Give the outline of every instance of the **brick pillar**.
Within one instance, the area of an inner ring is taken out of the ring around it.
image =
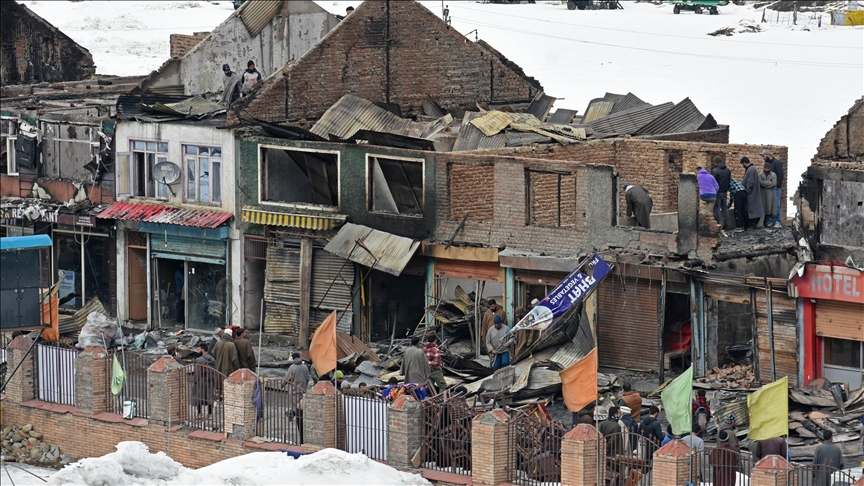
[[[106,411],[110,393],[111,372],[106,372],[106,361],[108,357],[107,351],[102,346],[88,346],[83,352],[79,353],[75,365],[76,369],[75,382],[75,407],[87,413],[97,413]]]
[[[510,433],[509,424],[509,414],[503,410],[495,409],[474,417],[472,425],[472,477],[475,484],[495,485],[506,482],[510,479],[510,471],[511,465],[510,456],[515,452],[510,450],[509,437]]]
[[[681,440],[674,440],[654,452],[653,459],[653,483],[672,486],[682,486],[690,482],[698,484],[696,480],[699,476],[698,453],[691,450],[689,446]],[[693,461],[691,466],[691,457]]]
[[[593,425],[579,424],[563,437],[561,455],[561,483],[574,486],[596,486],[605,484],[605,465],[606,461],[605,440]]]
[[[338,444],[336,436],[338,419],[336,408],[336,402],[339,397],[338,392],[330,381],[320,381],[311,390],[307,392],[303,400],[303,422],[304,440],[303,449],[308,452],[314,452],[326,448],[336,448]]]
[[[247,440],[255,436],[257,428],[256,413],[256,406],[252,399],[258,377],[248,369],[241,369],[231,374],[226,380],[224,386],[224,415],[226,436],[231,439],[242,440]]]
[[[169,427],[173,424],[179,422],[181,407],[187,407],[189,403],[181,403],[181,398],[185,398],[185,392],[182,397],[180,391],[181,386],[180,371],[183,367],[172,358],[166,356],[160,358],[147,369],[148,395],[148,406],[149,422],[155,424]]]
[[[19,336],[12,341],[7,348],[7,371],[6,380],[21,362],[20,366],[14,376],[10,379],[5,391],[6,399],[13,403],[21,403],[34,399],[34,387],[35,355],[36,351],[35,347],[25,359],[25,354],[32,344],[33,340],[23,336]]]
[[[388,439],[387,460],[388,464],[398,468],[411,468],[416,467],[411,460],[421,447],[422,441],[422,419],[420,403],[410,396],[403,395],[396,399],[388,409],[387,414]]]
[[[783,457],[776,455],[769,455],[758,461],[753,467],[751,475],[751,482],[752,486],[797,486],[797,476],[789,473],[793,470],[793,466]]]

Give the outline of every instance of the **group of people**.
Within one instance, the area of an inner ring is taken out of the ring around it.
[[[231,70],[230,64],[223,64],[222,69],[224,74],[222,96],[220,102],[224,104],[227,110],[233,102],[250,92],[263,78],[262,74],[257,70],[254,61],[250,60],[247,63],[247,68],[241,75]]]
[[[700,166],[695,168],[700,197],[707,211],[713,213],[715,221],[725,230],[743,231],[747,229],[755,229],[761,226],[768,228],[781,226],[780,210],[784,173],[783,163],[774,157],[770,150],[763,150],[760,155],[763,159],[762,171],[758,170],[748,157],[742,157],[740,163],[745,171],[741,182],[731,177],[731,171],[720,156],[715,156],[712,161],[714,166],[711,172]],[[653,208],[653,201],[645,187],[627,184],[624,186],[627,217],[635,221],[639,227],[650,228],[650,215]],[[730,207],[734,212],[734,218],[730,219],[729,212]]]
[[[649,458],[656,449],[676,439],[670,424],[664,434],[658,417],[660,409],[653,405],[649,408],[647,416],[641,417],[642,399],[638,392],[634,391],[629,383],[623,383],[623,395],[608,409],[607,418],[598,425],[598,431],[605,437],[607,457],[613,458],[627,451],[632,452],[638,447],[636,440],[643,440],[643,454]],[[718,430],[716,447],[705,456],[704,436],[707,430],[707,424],[711,419],[711,409],[705,390],[698,390],[692,402],[692,423],[691,432],[679,438],[692,449],[700,454],[712,469],[714,486],[735,486],[738,468],[741,460],[737,426],[738,419],[733,412],[724,416]],[[816,449],[813,462],[816,467],[814,471],[814,486],[829,486],[832,472],[845,468],[842,452],[833,441],[833,435],[830,429],[822,432],[822,442]],[[791,461],[791,455],[784,436],[752,441],[748,447],[755,463],[768,455],[777,455]],[[574,427],[577,423],[594,424],[593,412],[587,407],[574,416]]]

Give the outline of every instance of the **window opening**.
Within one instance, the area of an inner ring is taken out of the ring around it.
[[[576,197],[575,176],[567,172],[542,171],[526,170],[526,184],[528,188],[526,196],[526,224],[530,225],[554,227],[573,227],[575,223],[575,205]]]
[[[13,120],[3,120],[0,132],[0,155],[0,173],[8,175],[18,175],[18,167],[16,157],[15,145],[17,138],[17,122]]]
[[[152,197],[167,199],[169,191],[168,185],[161,182],[152,180],[155,164],[168,161],[168,142],[161,142],[133,141],[130,175],[132,175],[131,196]]]
[[[368,156],[370,193],[369,204],[370,211],[413,216],[422,216],[423,188],[423,160],[408,160],[392,159]]]
[[[221,201],[221,148],[200,146],[184,146],[184,153],[186,167],[185,171],[186,183],[186,200],[204,203],[213,203]]]
[[[278,203],[295,203],[339,207],[339,188],[338,155],[324,152],[311,152],[270,148],[262,148],[262,201]]]

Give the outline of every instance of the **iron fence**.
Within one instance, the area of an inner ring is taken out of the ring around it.
[[[105,360],[106,394],[106,410],[116,414],[124,414],[124,403],[135,404],[131,407],[132,417],[148,418],[149,414],[147,370],[158,357],[143,355],[134,351],[120,352],[112,349]],[[113,371],[113,360],[115,353],[126,375],[123,387],[118,395],[111,394],[111,386]]]
[[[259,423],[259,435],[277,442],[294,445],[303,445],[303,412],[299,405],[306,391],[293,383],[280,379],[269,379],[263,381],[263,416]]]
[[[733,446],[726,448],[719,446],[706,446],[699,456],[700,476],[702,481],[717,486],[750,486],[752,468],[754,463],[751,453],[746,450],[738,450]]]
[[[605,438],[606,456],[606,472],[607,484],[611,486],[647,486],[652,484],[653,460],[653,454],[661,446],[657,440],[629,431],[623,431],[609,436]]]
[[[344,451],[351,453],[362,453],[373,459],[387,461],[387,413],[390,402],[378,398],[362,396],[350,396],[337,394],[337,410],[341,402],[341,410],[344,414]]]
[[[508,474],[510,483],[532,486],[549,486],[561,484],[561,449],[563,436],[568,431],[561,421],[553,420],[543,407],[538,405],[527,409],[512,409],[509,423]]]
[[[421,450],[421,461],[422,467],[458,474],[471,475],[471,455],[473,407],[468,403],[463,395],[452,396],[449,390],[421,402],[422,428],[423,439]]]
[[[856,484],[856,479],[847,472],[839,470],[831,466],[814,464],[804,465],[796,465],[787,477],[786,485],[791,486],[851,486]]]
[[[223,387],[226,376],[217,370],[206,365],[198,364],[190,364],[178,370],[180,378],[179,419],[186,425],[197,429],[218,432],[224,432],[224,412]]]
[[[37,344],[36,349],[34,389],[34,394],[38,400],[65,405],[75,406],[75,388],[76,360],[79,352],[70,342],[62,341],[44,341]]]

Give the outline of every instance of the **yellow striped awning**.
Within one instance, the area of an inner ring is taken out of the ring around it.
[[[340,226],[345,223],[347,216],[333,213],[303,214],[305,213],[287,213],[275,211],[270,211],[254,208],[243,208],[242,215],[242,221],[255,224],[275,226],[279,226],[299,228],[315,230],[332,230]]]

